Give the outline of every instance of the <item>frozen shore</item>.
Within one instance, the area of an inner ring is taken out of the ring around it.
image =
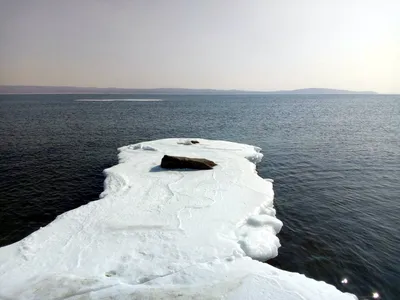
[[[257,176],[255,164],[262,159],[261,149],[253,146],[229,142],[198,139],[199,144],[190,144],[184,139],[165,139],[126,146],[119,149],[119,164],[106,170],[105,188],[99,200],[60,215],[56,220],[17,243],[0,249],[0,299],[176,299],[276,299],[355,300],[355,296],[341,292],[331,285],[313,280],[299,274],[283,271],[261,262],[278,255],[279,240],[276,236],[283,224],[274,215],[272,182]],[[212,170],[166,170],[159,167],[163,154],[206,158],[218,163]]]

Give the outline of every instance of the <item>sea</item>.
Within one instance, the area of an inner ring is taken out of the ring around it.
[[[204,138],[225,140],[256,145],[263,149],[264,159],[257,167],[260,177],[274,179],[275,203],[278,218],[283,221],[284,227],[278,236],[282,244],[278,257],[266,262],[285,270],[302,273],[317,280],[323,280],[346,292],[354,293],[360,299],[372,299],[374,291],[384,300],[400,300],[400,95],[103,95],[97,95],[0,95],[0,246],[11,244],[23,238],[52,221],[58,215],[97,199],[103,188],[103,170],[117,163],[118,147],[149,140],[174,137]],[[158,99],[163,101],[128,101],[131,99]],[[80,99],[95,100],[115,99],[110,101],[75,101]]]

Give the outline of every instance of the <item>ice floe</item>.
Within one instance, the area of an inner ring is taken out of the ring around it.
[[[56,220],[20,241],[0,249],[0,299],[185,299],[232,299],[323,300],[327,299],[342,300],[357,299],[353,295],[342,293],[333,286],[307,278],[303,275],[283,271],[262,262],[277,255],[280,244],[276,235],[282,227],[282,222],[276,218],[273,206],[273,195],[272,182],[257,176],[255,164],[262,158],[261,149],[253,146],[223,141],[193,139],[199,143],[192,144],[192,139],[165,139],[126,146],[119,149],[119,164],[105,170],[104,191],[98,201],[94,201],[59,216]],[[166,154],[210,159],[218,165],[210,170],[167,170],[160,167],[161,158]]]
[[[161,99],[92,99],[88,98],[90,99],[77,99],[74,101],[81,102],[155,102],[164,101]]]

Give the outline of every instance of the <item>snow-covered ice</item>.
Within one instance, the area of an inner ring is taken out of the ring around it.
[[[119,149],[119,164],[106,170],[105,188],[100,199],[63,214],[51,223],[18,242],[0,249],[0,299],[176,299],[233,299],[322,300],[326,299],[343,300],[358,299],[353,295],[342,293],[332,286],[301,275],[280,270],[262,262],[277,255],[280,244],[276,236],[283,224],[274,216],[272,180],[264,180],[257,175],[255,165],[262,158],[261,149],[253,146],[223,141],[196,139],[201,143],[192,145],[185,139],[165,139],[126,146]],[[217,163],[213,170],[164,170],[159,167],[163,154],[207,158]]]

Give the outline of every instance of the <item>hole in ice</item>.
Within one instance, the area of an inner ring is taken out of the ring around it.
[[[105,273],[106,278],[107,277],[111,277],[116,275],[117,274],[116,271],[112,270]]]
[[[136,281],[140,284],[142,284],[146,282],[152,280],[148,277],[143,277],[141,278],[140,278]]]

